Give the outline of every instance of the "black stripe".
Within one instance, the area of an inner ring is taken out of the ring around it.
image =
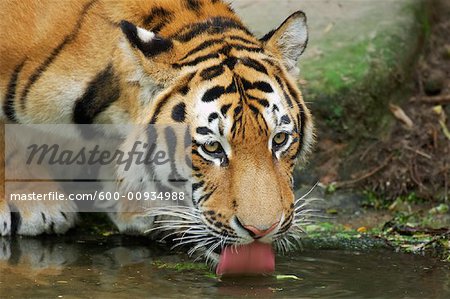
[[[261,63],[251,58],[247,57],[241,59],[242,64],[259,72],[268,75],[268,72],[265,66]]]
[[[155,7],[149,12],[151,13],[147,16],[145,18],[143,23],[145,27],[149,26],[153,22],[155,18],[162,18],[173,15],[172,14],[172,12],[171,12],[166,9],[162,7]]]
[[[198,57],[191,61],[187,62],[178,62],[172,65],[175,68],[181,68],[185,66],[192,66],[204,61],[214,58],[219,58],[219,53],[223,54],[228,56],[229,52],[233,49],[238,50],[243,50],[253,52],[263,52],[263,49],[256,47],[250,47],[242,45],[234,44],[229,44],[216,51],[216,53],[211,53]],[[217,45],[223,41],[214,39],[205,42],[195,48],[189,52],[181,59],[178,61],[182,61],[188,58],[194,54],[214,45]],[[229,57],[223,62],[232,70],[237,61],[235,57]],[[233,61],[235,63],[229,63]]]
[[[248,104],[248,106],[252,111],[255,115],[259,115],[260,113],[259,109],[251,104]]]
[[[264,49],[263,49],[259,47],[252,47],[236,44],[230,44],[229,47],[240,51],[244,50],[246,51],[260,53],[264,52]]]
[[[76,101],[73,114],[73,122],[80,124],[92,124],[97,116],[106,109],[120,97],[119,78],[114,72],[112,64],[110,64],[91,81],[88,86],[82,97]]]
[[[147,156],[150,152],[152,146],[158,144],[158,133],[155,127],[155,126],[148,125],[146,129],[146,136],[147,138],[146,143],[151,146],[145,150]],[[145,170],[149,177],[154,179],[152,180],[156,182],[158,183],[160,181],[158,177],[158,173],[155,170],[155,163],[149,163],[147,168],[146,166]]]
[[[133,24],[127,21],[123,20],[120,23],[121,29],[127,38],[131,45],[135,48],[139,49],[145,56],[150,57],[155,56],[163,52],[170,50],[174,46],[171,40],[160,37],[162,36],[157,36],[149,41],[145,42],[140,38],[137,32],[137,27]]]
[[[64,39],[51,53],[45,60],[32,74],[29,78],[23,90],[21,97],[21,108],[25,110],[26,103],[26,99],[32,87],[39,79],[45,72],[48,68],[67,45],[75,40],[79,32],[84,19],[87,14],[89,10],[97,0],[92,0],[84,6],[82,11],[76,23],[74,28],[71,33],[67,35]]]
[[[262,91],[266,93],[272,93],[273,91],[273,90],[270,84],[266,82],[261,81],[257,81],[252,84],[253,89],[256,89]]]
[[[206,91],[202,98],[202,101],[205,102],[211,102],[219,98],[224,94],[225,94],[225,88],[221,86],[216,86]]]
[[[205,33],[212,34],[218,34],[226,32],[232,29],[242,30],[246,35],[252,36],[252,35],[247,28],[235,20],[229,18],[221,17],[214,17],[206,22],[198,23],[191,25],[181,32],[174,35],[173,38],[181,42],[187,42],[191,40],[196,37]]]
[[[227,113],[231,106],[231,104],[225,104],[227,105],[223,105],[221,108],[221,114],[225,117]]]
[[[229,86],[226,87],[225,92],[227,94],[234,93],[238,92],[237,91],[236,85],[237,86],[235,81],[233,79],[233,83],[232,81]]]
[[[184,178],[178,173],[176,165],[176,157],[175,157],[177,146],[177,137],[175,131],[172,127],[166,127],[164,131],[167,146],[168,150],[169,159],[170,159],[171,172],[168,177],[168,181],[173,185],[178,185],[175,183],[186,182],[186,179]]]
[[[214,101],[219,98],[223,95],[226,94],[235,93],[236,91],[236,87],[233,81],[229,86],[225,88],[221,86],[216,86],[206,91],[202,98],[203,103],[204,102],[210,102]]]
[[[266,42],[273,36],[276,31],[277,30],[272,30],[266,34],[261,38],[259,40],[262,42]]]
[[[186,104],[184,103],[180,103],[176,105],[175,105],[172,110],[172,119],[176,121],[177,122],[183,122],[185,121],[186,111]]]
[[[290,124],[291,122],[291,120],[288,115],[283,115],[280,120],[280,124]]]
[[[3,105],[4,114],[5,114],[8,119],[9,120],[13,122],[17,122],[17,120],[15,110],[15,104],[14,102],[16,94],[17,84],[18,78],[21,71],[22,70],[25,63],[25,59],[23,62],[18,65],[17,65],[12,74],[10,79],[5,97],[5,101]]]
[[[242,112],[243,107],[241,105],[237,106],[234,110],[234,116],[235,118],[239,116],[238,115]]]
[[[194,192],[198,189],[204,185],[204,181],[199,181],[201,182],[192,184],[192,191]]]
[[[165,95],[165,97],[159,101],[156,107],[154,114],[153,114],[151,119],[149,123],[150,124],[155,124],[159,115],[160,114],[163,107],[165,106],[172,95],[170,92],[169,94]]]
[[[283,93],[289,107],[292,108],[293,108],[293,103],[292,99],[289,94],[288,95],[284,89],[283,92]]]
[[[159,115],[161,112],[163,107],[167,104],[169,100],[172,95],[172,91],[171,93],[166,94],[163,99],[162,99],[158,102],[154,113],[149,123],[150,124],[155,124],[157,120]],[[183,94],[188,92],[189,90],[189,86],[188,86],[191,80],[195,77],[196,73],[195,72],[190,74],[186,77],[186,81],[187,81],[184,86],[180,87],[178,91],[182,93]]]
[[[150,12],[150,14],[146,17],[145,18],[143,23],[145,28],[147,28],[152,31],[156,33],[160,31],[163,27],[173,20],[173,13],[164,8],[160,7],[154,7]]]
[[[204,80],[211,80],[223,74],[225,70],[223,66],[221,65],[217,65],[208,68],[202,71],[201,71],[200,75],[203,79]]]
[[[196,156],[202,159],[204,159],[202,155],[195,149],[192,149],[192,152],[191,152],[193,156]],[[198,168],[194,166],[193,170],[195,171],[199,171],[201,169],[198,169]],[[193,142],[198,146],[200,146],[198,142]]]
[[[303,106],[297,98],[298,98],[298,94],[291,85],[289,81],[286,80],[286,85],[290,94],[291,94],[294,99],[294,101],[297,106],[299,110],[299,118],[298,122],[300,122],[300,144],[299,148],[297,152],[297,156],[301,152],[304,147],[304,145],[305,135],[304,137],[306,120],[307,117]]]
[[[259,42],[244,38],[244,37],[239,36],[235,35],[225,37],[228,39],[234,40],[241,41],[245,43],[252,44],[261,47],[261,44]]]
[[[275,78],[277,82],[280,86],[281,90],[282,89],[284,97],[287,103],[290,108],[293,108],[293,102],[291,97],[286,91],[283,82],[279,76],[275,76]]]
[[[215,187],[212,191],[200,197],[197,203],[197,205],[204,202],[208,200],[211,196],[217,189],[217,187]]]
[[[198,0],[186,0],[186,5],[188,9],[193,11],[197,13],[199,13],[201,9],[202,5],[202,3]]]
[[[218,114],[214,112],[215,113],[211,113],[208,118],[208,122],[210,122],[214,121],[214,120],[219,118],[219,115]]]
[[[189,51],[184,57],[179,60],[182,61],[196,53],[205,49],[213,45],[216,45],[224,42],[223,41],[222,39],[210,39],[212,40],[208,40],[202,43],[195,48]]]
[[[235,66],[237,63],[237,58],[232,56],[228,56],[222,63],[222,64],[227,66],[230,70],[233,70]]]
[[[185,77],[187,78],[186,79],[184,85],[181,85],[178,89],[178,90],[183,96],[187,95],[190,90],[190,88],[189,86],[192,80],[193,80],[197,73],[195,72],[192,73]]]
[[[261,99],[251,95],[247,95],[247,98],[251,100],[257,101],[258,103],[266,108],[269,108],[270,104],[269,103],[266,99]]]
[[[212,53],[202,56],[198,57],[195,59],[191,61],[183,63],[176,63],[172,65],[174,68],[179,69],[188,66],[194,66],[200,63],[211,59],[215,59],[219,58],[219,54],[217,53]]]
[[[187,84],[181,87],[180,88],[179,90],[180,94],[185,96],[186,95],[187,95],[190,90],[189,84],[188,86]]]
[[[201,135],[204,135],[213,134],[213,130],[212,132],[209,128],[205,127],[198,127],[197,129],[196,127],[196,132]]]
[[[268,101],[264,99],[258,99],[258,101],[257,99],[258,103],[266,108],[268,108],[270,106]]]
[[[243,86],[244,90],[251,90],[256,89],[266,93],[272,93],[273,91],[273,89],[269,83],[261,81],[257,81],[252,83],[247,80],[243,78],[240,78],[241,81]]]

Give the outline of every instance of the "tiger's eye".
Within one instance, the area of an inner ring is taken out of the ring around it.
[[[283,145],[286,142],[287,138],[287,134],[283,132],[280,132],[274,136],[273,141],[274,145],[279,146]]]
[[[216,153],[221,152],[221,146],[219,142],[212,142],[214,143],[204,144],[203,147],[206,152],[212,153]]]

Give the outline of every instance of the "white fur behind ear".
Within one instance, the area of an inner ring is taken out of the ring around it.
[[[151,41],[155,36],[156,35],[152,32],[139,27],[137,27],[137,34],[139,38],[140,38],[142,42],[147,43]]]

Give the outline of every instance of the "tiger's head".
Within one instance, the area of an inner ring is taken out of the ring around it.
[[[183,236],[178,238],[179,244],[191,245],[191,253],[201,249],[206,250],[208,257],[215,259],[214,253],[230,245],[248,244],[256,240],[263,243],[282,242],[289,232],[298,228],[299,222],[293,190],[293,172],[297,161],[304,161],[313,139],[313,124],[311,115],[303,100],[295,80],[298,73],[297,63],[307,44],[308,37],[305,13],[299,11],[292,15],[276,29],[259,39],[255,38],[233,14],[220,15],[180,27],[175,32],[168,29],[157,34],[124,21],[120,24],[126,39],[125,49],[129,58],[139,66],[136,71],[142,82],[142,95],[149,97],[158,86],[157,95],[143,117],[149,124],[184,124],[189,127],[192,138],[192,185],[193,207],[176,208],[157,211],[177,219],[159,223],[163,230],[171,226],[177,228]],[[152,82],[145,85],[145,79]]]

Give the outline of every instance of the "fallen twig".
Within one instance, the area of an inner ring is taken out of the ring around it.
[[[363,175],[358,178],[351,180],[338,182],[334,183],[335,188],[340,188],[353,185],[372,176],[388,165],[394,155],[395,154],[392,154],[386,158],[381,165],[375,168]]]
[[[425,249],[426,247],[431,245],[431,244],[435,243],[440,240],[448,238],[450,235],[450,230],[447,230],[447,232],[444,232],[440,234],[435,235],[431,240],[425,243],[421,244],[417,246],[416,245],[416,250],[420,251]]]
[[[412,148],[408,146],[404,146],[404,148],[413,152],[430,160],[432,160],[432,157],[430,155],[423,152],[419,150]]]
[[[440,228],[436,229],[430,228],[416,227],[412,227],[400,225],[401,226],[394,226],[392,229],[393,231],[402,235],[426,234],[437,237],[444,237],[448,235],[450,235],[450,230],[446,228]]]
[[[448,95],[432,96],[428,96],[412,97],[411,100],[413,102],[418,102],[430,104],[450,104],[450,94],[446,94]]]
[[[362,161],[364,160],[366,156],[373,148],[379,144],[379,141],[375,142],[369,146],[367,148],[360,157],[359,160]]]

